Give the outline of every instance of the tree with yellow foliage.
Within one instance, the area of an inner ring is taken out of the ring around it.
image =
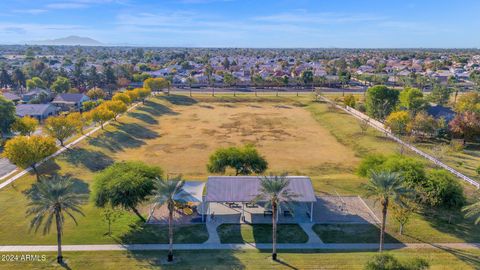
[[[32,134],[35,131],[39,124],[39,121],[35,118],[33,118],[29,116],[25,116],[21,118],[17,118],[11,127],[13,131],[18,132],[23,136],[28,136]]]
[[[116,121],[119,114],[126,112],[128,108],[127,107],[122,101],[118,100],[113,100],[111,101],[107,101],[103,103],[99,106],[101,107],[105,107],[106,109],[111,111],[114,115],[113,119]]]
[[[132,102],[131,98],[127,94],[119,92],[114,95],[113,94],[112,100],[115,101],[120,101],[126,104],[127,105],[131,103]]]
[[[386,119],[385,125],[390,128],[391,132],[395,134],[399,134],[402,135],[406,134],[407,130],[407,127],[411,120],[409,113],[406,111],[398,111],[396,112],[392,112]]]
[[[68,138],[72,136],[76,133],[78,127],[78,123],[76,123],[76,120],[70,117],[62,116],[53,116],[46,119],[44,127],[47,134],[55,138],[59,141],[61,146],[64,147],[64,141]]]
[[[170,82],[164,78],[149,78],[145,80],[143,84],[143,88],[147,89],[153,92],[157,92],[170,87]]]
[[[9,159],[10,162],[23,169],[32,168],[36,175],[38,181],[40,176],[36,166],[38,162],[53,154],[57,151],[57,147],[55,142],[53,138],[44,136],[35,135],[33,136],[18,136],[11,139],[6,143],[3,153],[4,157]]]
[[[131,91],[133,91],[137,92],[138,97],[141,99],[143,104],[145,104],[145,102],[146,98],[150,96],[152,92],[151,90],[144,88],[136,88]]]
[[[104,106],[100,106],[88,112],[87,117],[93,121],[93,122],[98,123],[101,125],[102,131],[104,128],[104,123],[114,118],[114,113],[108,109]]]

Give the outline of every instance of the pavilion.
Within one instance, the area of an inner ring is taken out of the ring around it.
[[[207,215],[212,215],[212,213],[222,219],[222,215],[228,215],[236,212],[241,217],[239,220],[245,221],[246,211],[252,215],[251,222],[269,220],[261,218],[272,214],[270,209],[265,209],[258,205],[253,205],[252,201],[259,193],[261,176],[209,176],[206,186],[206,195],[203,200],[202,208],[208,208],[201,211]],[[313,221],[314,205],[317,201],[310,178],[305,176],[287,176],[290,182],[288,188],[290,192],[296,195],[293,204],[298,205],[308,206],[303,208],[297,207],[293,214],[288,211],[284,211],[284,216],[291,215],[305,215],[311,222]],[[233,218],[229,221],[236,222],[237,218]],[[212,209],[217,205],[217,211]],[[297,214],[297,209],[301,209],[298,212],[303,212]],[[277,217],[281,216],[280,212]],[[252,218],[255,214],[256,218]]]

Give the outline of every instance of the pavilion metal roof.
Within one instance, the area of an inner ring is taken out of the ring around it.
[[[257,176],[209,176],[207,184],[207,193],[205,199],[206,202],[248,202],[254,199],[259,194],[260,182],[261,177]],[[316,202],[316,197],[311,182],[310,178],[306,176],[286,176],[290,181],[288,188],[292,194],[296,194],[295,201],[300,202]]]

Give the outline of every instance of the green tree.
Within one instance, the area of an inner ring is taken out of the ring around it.
[[[142,221],[147,221],[140,213],[137,208],[138,205],[146,201],[148,197],[152,195],[155,189],[154,178],[161,178],[163,173],[161,169],[157,167],[149,166],[140,162],[117,162],[105,169],[94,177],[93,196],[93,200],[97,207],[103,207],[107,204],[114,208],[121,207],[128,210],[132,210]]]
[[[228,87],[233,87],[233,93],[235,97],[236,95],[236,89],[235,87],[236,83],[236,79],[231,73],[225,72],[227,73],[224,73],[223,81],[225,85],[230,86]]]
[[[112,232],[111,226],[121,215],[121,213],[115,209],[110,207],[104,207],[104,208],[102,212],[103,220],[107,223],[108,229],[108,230],[106,234],[107,235],[111,236]]]
[[[5,144],[5,147],[3,152],[3,156],[9,159],[10,162],[23,169],[32,168],[36,175],[38,181],[40,176],[36,166],[38,162],[53,154],[57,151],[57,147],[53,138],[35,135],[31,136],[18,136],[11,139]]]
[[[427,104],[423,97],[423,92],[420,90],[416,88],[405,88],[404,90],[400,92],[399,101],[400,99],[400,106],[410,111],[411,115],[415,115],[421,110],[425,108]]]
[[[77,126],[75,122],[70,118],[63,116],[52,116],[47,118],[44,126],[46,133],[55,138],[59,141],[61,146],[65,148],[64,141],[75,134],[77,130]]]
[[[12,126],[12,130],[19,133],[23,136],[28,136],[32,134],[35,131],[39,124],[39,121],[35,118],[30,117],[28,116],[24,116],[24,117],[16,119]]]
[[[427,205],[435,207],[442,207],[448,209],[458,209],[464,206],[466,202],[466,199],[461,185],[448,171],[437,169],[428,172],[427,175],[426,180],[423,184],[422,190],[424,194],[423,199]]]
[[[253,199],[253,203],[261,202],[265,202],[265,209],[272,209],[272,259],[277,261],[277,253],[276,249],[277,237],[277,222],[278,208],[280,204],[288,209],[293,213],[293,209],[292,204],[299,195],[292,192],[289,188],[290,180],[284,176],[265,176],[260,179],[259,195]]]
[[[59,75],[53,83],[52,82],[51,88],[54,92],[59,93],[65,93],[70,90],[71,86],[69,79],[65,77],[60,76]]]
[[[43,234],[48,234],[52,226],[53,220],[55,220],[57,235],[57,263],[63,263],[62,248],[62,241],[63,229],[66,218],[68,215],[77,225],[77,221],[74,215],[76,213],[85,216],[81,210],[81,205],[87,201],[87,196],[84,194],[78,194],[75,189],[74,182],[68,177],[55,176],[49,179],[44,179],[34,184],[27,194],[29,200],[28,207],[26,212],[27,216],[34,216],[30,223],[30,228],[35,230],[36,233],[43,224]]]
[[[207,166],[208,171],[212,173],[225,173],[226,168],[229,167],[235,169],[235,175],[248,175],[252,173],[262,173],[268,168],[268,164],[264,157],[260,155],[253,145],[246,145],[242,147],[235,147],[221,148],[217,150],[210,156],[208,165]]]
[[[45,82],[40,78],[38,77],[32,77],[32,78],[27,80],[26,83],[27,89],[42,88],[42,89],[46,88]]]
[[[433,87],[432,91],[428,97],[428,99],[432,102],[440,105],[444,105],[447,104],[450,98],[451,93],[451,89],[445,86],[435,83]]]
[[[306,87],[309,84],[311,84],[313,89],[313,84],[312,86],[313,80],[313,76],[314,76],[312,71],[310,70],[305,70],[301,73],[301,77],[304,84]]]
[[[368,88],[366,95],[366,106],[367,114],[372,117],[378,119],[382,120],[386,118],[395,108],[398,102],[399,93],[397,90],[391,89],[383,85],[377,85],[372,87]]]
[[[157,177],[155,180],[155,187],[152,198],[152,202],[157,206],[166,205],[168,210],[168,225],[169,229],[168,231],[169,245],[168,260],[169,262],[173,261],[173,241],[174,237],[173,228],[173,215],[175,211],[176,205],[185,203],[182,197],[182,193],[183,189],[184,181],[182,181],[180,177],[168,180],[164,180]]]
[[[9,132],[13,123],[14,123],[16,119],[16,114],[15,116],[16,109],[14,103],[8,100],[7,100],[2,96],[0,96],[0,139],[3,139],[4,135],[4,134]]]
[[[382,252],[383,250],[385,230],[386,221],[387,217],[387,213],[390,202],[393,202],[397,204],[402,204],[402,197],[407,195],[408,191],[403,187],[402,182],[403,180],[400,174],[386,171],[382,171],[378,172],[374,172],[372,173],[368,183],[364,185],[366,192],[366,196],[369,198],[373,198],[376,202],[380,202],[382,209],[382,221],[380,233],[380,240],[379,251]]]

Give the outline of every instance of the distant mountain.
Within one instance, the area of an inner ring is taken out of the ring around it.
[[[100,46],[104,45],[104,44],[98,41],[88,37],[72,36],[74,35],[66,37],[55,39],[47,40],[31,41],[27,41],[26,44],[35,45],[68,45],[73,46],[77,45],[84,46]]]

